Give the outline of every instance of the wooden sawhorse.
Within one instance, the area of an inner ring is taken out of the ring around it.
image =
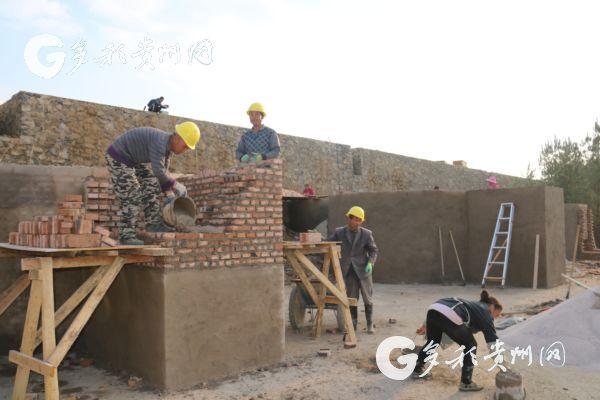
[[[18,365],[13,390],[13,400],[25,400],[27,396],[27,387],[31,370],[44,376],[45,399],[50,400],[59,400],[58,367],[68,352],[120,271],[124,265],[151,261],[153,256],[173,255],[173,249],[150,246],[125,246],[72,249],[50,249],[26,247],[0,243],[0,249],[21,259],[21,269],[28,273],[23,275],[0,296],[0,314],[31,284],[27,310],[20,351],[10,350],[8,360]],[[55,311],[53,278],[54,270],[80,267],[98,267],[84,283]],[[56,328],[88,297],[57,345],[56,340]],[[35,349],[42,343],[43,359],[33,357]],[[41,312],[41,329],[38,328]]]
[[[357,305],[357,299],[347,297],[345,284],[339,260],[340,256],[339,242],[313,242],[309,243],[297,242],[283,242],[284,254],[318,309],[315,324],[315,337],[320,337],[324,308],[326,303],[337,304],[342,306],[345,327],[344,348],[350,348],[356,347],[356,338],[349,307]],[[324,254],[324,260],[322,272],[307,258],[305,254]],[[318,293],[306,272],[310,273],[318,280],[321,285]],[[329,271],[332,267],[336,283],[329,281]],[[327,289],[331,292],[332,296],[327,296]]]

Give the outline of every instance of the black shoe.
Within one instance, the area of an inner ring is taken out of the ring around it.
[[[459,386],[459,391],[467,392],[474,391],[480,391],[484,388],[481,386],[480,386],[473,382],[467,383],[465,383],[461,382]]]
[[[432,376],[431,372],[427,373],[427,375],[423,376],[421,376],[425,370],[424,364],[418,365],[418,363],[411,375],[412,380],[413,379],[428,380],[432,378]]]
[[[479,391],[483,389],[483,388],[472,381],[472,377],[474,369],[474,366],[463,366],[461,376],[461,381],[459,387],[459,391]]]
[[[161,232],[176,232],[175,228],[167,225],[163,222],[159,223],[151,224],[146,225],[145,231],[150,232],[156,232],[154,233]]]

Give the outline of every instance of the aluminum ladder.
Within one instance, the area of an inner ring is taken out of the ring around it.
[[[482,282],[482,287],[485,287],[487,281],[497,281],[501,282],[501,286],[504,288],[506,279],[512,234],[513,222],[515,207],[513,203],[501,203],[490,248],[484,270]],[[493,267],[502,265],[502,276],[488,276]]]

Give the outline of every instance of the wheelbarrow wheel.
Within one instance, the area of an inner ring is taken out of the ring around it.
[[[307,305],[303,297],[302,290],[299,285],[295,285],[292,289],[290,294],[289,305],[289,317],[290,323],[292,328],[297,331],[301,331],[304,330],[307,311]]]

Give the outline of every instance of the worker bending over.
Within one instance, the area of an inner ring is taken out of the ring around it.
[[[348,297],[358,299],[361,292],[363,299],[367,325],[367,333],[374,334],[373,317],[373,290],[372,271],[378,255],[378,250],[371,231],[362,227],[365,217],[365,211],[360,207],[354,206],[347,213],[347,225],[336,229],[333,234],[327,240],[341,242],[341,266]],[[349,306],[355,331],[357,327],[357,306]]]
[[[277,133],[272,129],[263,125],[262,121],[266,115],[262,104],[258,103],[252,103],[247,111],[250,121],[252,124],[252,128],[245,131],[240,140],[236,152],[236,156],[239,161],[243,162],[258,161],[278,158],[280,154],[280,143]]]
[[[105,157],[113,186],[122,212],[121,221],[123,225],[119,232],[119,239],[122,245],[142,245],[143,241],[137,239],[137,221],[141,205],[143,205],[146,225],[146,231],[153,232],[173,231],[170,227],[165,224],[162,218],[159,197],[162,191],[168,198],[187,195],[187,191],[184,185],[178,182],[169,175],[168,170],[172,153],[180,155],[189,149],[194,149],[201,136],[199,128],[195,123],[188,121],[175,126],[175,132],[172,133],[149,127],[140,127],[131,129],[120,136],[108,147]]]
[[[455,342],[464,347],[465,356],[463,361],[461,379],[459,387],[459,391],[478,391],[483,388],[472,381],[474,365],[471,354],[476,355],[476,341],[473,334],[482,331],[489,350],[498,338],[493,321],[501,314],[502,306],[496,298],[489,296],[488,291],[482,290],[479,301],[472,301],[456,298],[446,298],[438,300],[428,308],[425,324],[417,330],[417,334],[427,334],[427,343],[440,344],[444,333]],[[412,375],[414,379],[429,378],[430,374],[422,376],[424,372],[425,360],[428,354],[423,350],[428,346],[424,346],[419,353],[415,369]]]

